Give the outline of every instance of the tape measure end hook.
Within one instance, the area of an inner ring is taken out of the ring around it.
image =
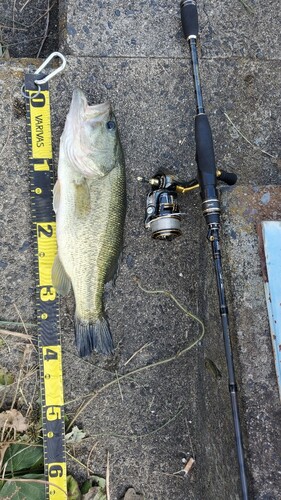
[[[52,52],[48,57],[42,64],[34,73],[35,74],[40,74],[42,70],[46,67],[53,58],[58,57],[62,62],[59,67],[54,70],[45,77],[42,79],[38,80],[34,80],[34,83],[37,85],[38,89],[37,93],[31,96],[25,92],[25,85],[23,84],[21,88],[21,93],[23,97],[30,100],[34,99],[40,94],[41,90],[41,85],[43,85],[49,81],[53,77],[64,69],[66,65],[66,60],[64,56],[59,52]]]
[[[48,57],[42,64],[35,72],[35,74],[39,74],[49,63],[53,58],[58,57],[62,62],[59,67],[54,70],[50,73],[44,78],[40,80],[35,80],[35,82],[38,86],[46,83],[57,74],[63,70],[65,68],[66,64],[66,60],[64,56],[59,52],[52,52]]]

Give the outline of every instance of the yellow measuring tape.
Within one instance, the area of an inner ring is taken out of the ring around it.
[[[40,382],[42,405],[42,421],[45,476],[48,482],[46,489],[46,497],[52,500],[67,500],[67,483],[65,439],[64,404],[61,343],[59,329],[59,307],[56,292],[52,284],[51,273],[52,266],[57,250],[55,217],[52,206],[52,191],[54,184],[54,177],[52,161],[51,123],[50,112],[50,98],[47,80],[40,72],[57,53],[53,53],[45,62],[35,74],[27,74],[25,78],[24,93],[26,100],[30,174],[32,218],[36,267],[36,296],[40,377]],[[64,65],[58,68],[63,69]]]

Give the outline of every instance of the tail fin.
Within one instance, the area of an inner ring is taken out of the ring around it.
[[[76,317],[75,320],[75,334],[76,344],[80,358],[89,355],[90,355],[93,350],[101,354],[109,355],[113,353],[113,343],[111,334],[107,320],[103,316],[94,323],[83,321]]]

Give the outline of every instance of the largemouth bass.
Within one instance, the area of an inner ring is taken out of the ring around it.
[[[78,350],[80,356],[88,355],[94,350],[103,354],[110,354],[113,350],[113,343],[109,326],[104,314],[103,301],[104,285],[115,277],[122,247],[125,212],[125,173],[124,160],[115,117],[108,102],[92,106],[88,105],[86,97],[79,88],[73,91],[72,101],[60,142],[58,173],[58,179],[55,185],[53,202],[56,214],[58,253],[54,262],[52,274],[53,284],[59,294],[66,295],[73,288],[76,306],[75,317],[75,337]]]

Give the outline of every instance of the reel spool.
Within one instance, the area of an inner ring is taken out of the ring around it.
[[[153,238],[171,241],[182,234],[180,227],[181,223],[181,214],[179,211],[177,200],[177,193],[175,187],[175,177],[170,175],[166,175],[162,173],[158,173],[151,179],[147,181],[152,187],[152,191],[147,195],[146,206],[145,228],[151,231]]]
[[[145,228],[150,231],[153,239],[170,241],[182,235],[181,226],[182,214],[180,211],[177,199],[178,193],[182,194],[199,187],[198,179],[193,179],[186,182],[179,181],[175,175],[169,174],[159,171],[150,180],[143,177],[138,177],[139,181],[150,184],[152,190],[147,194],[146,203]],[[221,170],[217,170],[216,175],[217,179],[229,185],[235,184],[237,179],[237,175]]]

